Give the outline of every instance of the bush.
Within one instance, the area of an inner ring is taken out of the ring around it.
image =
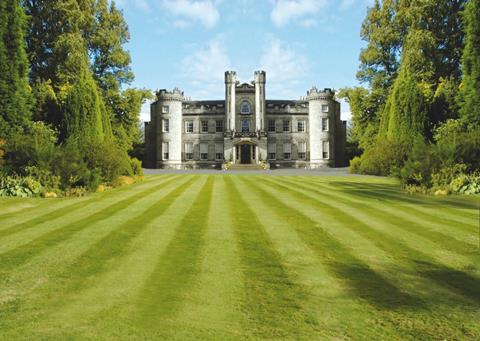
[[[453,180],[458,177],[464,175],[467,169],[467,165],[463,164],[455,164],[453,165],[440,168],[440,169],[432,174],[432,184],[434,188],[444,188],[442,189],[448,188]]]
[[[85,154],[88,168],[97,170],[100,175],[101,181],[111,183],[121,175],[125,175],[130,176],[134,174],[129,156],[126,152],[119,148],[112,141],[106,140],[108,141],[100,142],[93,144],[87,144],[85,147]]]
[[[0,178],[0,196],[32,197],[37,196],[40,194],[42,188],[41,184],[32,177],[5,176]]]
[[[438,168],[438,161],[434,150],[431,145],[425,142],[422,138],[418,138],[414,142],[413,146],[404,165],[399,172],[400,179],[403,186],[411,185],[418,186],[431,187],[432,183],[432,171]]]
[[[132,158],[130,161],[131,166],[133,174],[134,175],[140,177],[141,177],[144,175],[141,161],[136,158]]]
[[[471,175],[462,174],[457,177],[453,179],[450,185],[452,192],[459,194],[471,195],[480,194],[480,173],[470,174]]]
[[[350,160],[349,170],[351,174],[352,173],[356,174],[360,173],[361,165],[361,157],[357,156]]]
[[[44,191],[53,192],[58,192],[60,188],[60,184],[61,180],[60,176],[53,174],[51,170],[47,169],[42,169],[38,167],[34,166],[29,166],[25,168],[25,173],[29,176],[39,181]]]
[[[364,174],[379,175],[387,176],[398,173],[398,170],[402,167],[407,154],[407,149],[405,144],[385,139],[379,139],[375,145],[367,149],[361,158],[360,167],[360,173]]]

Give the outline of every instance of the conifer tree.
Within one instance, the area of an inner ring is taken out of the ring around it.
[[[28,88],[28,61],[25,49],[25,44],[24,40],[26,25],[26,19],[25,14],[19,0],[2,0],[0,3],[0,138],[4,138],[8,136],[13,129],[24,126],[30,120],[30,92]]]
[[[461,118],[468,124],[480,125],[480,0],[470,0],[467,5],[464,14],[466,38],[466,43],[462,60],[462,68],[463,76],[459,96],[459,101]]]

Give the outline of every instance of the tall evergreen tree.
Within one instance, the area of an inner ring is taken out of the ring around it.
[[[30,92],[28,86],[28,61],[25,49],[25,43],[26,17],[19,0],[2,0],[0,3],[0,138],[6,138],[14,128],[24,126],[30,118]]]
[[[462,66],[463,76],[459,96],[460,113],[462,118],[466,123],[480,125],[480,0],[470,0],[467,5],[464,14],[466,37],[466,43],[462,60]]]

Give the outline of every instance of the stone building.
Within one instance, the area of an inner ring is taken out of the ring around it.
[[[332,89],[319,90],[314,88],[307,92],[307,96],[298,100],[266,100],[266,72],[256,70],[253,82],[240,84],[234,71],[226,71],[225,76],[225,100],[189,101],[179,89],[171,91],[163,90],[157,91],[157,100],[151,104],[151,121],[145,124],[146,156],[145,167],[182,169],[195,168],[221,168],[223,164],[239,164],[268,165],[272,168],[292,167],[297,168],[311,168],[345,166],[346,121],[340,121],[340,103],[335,100]]]

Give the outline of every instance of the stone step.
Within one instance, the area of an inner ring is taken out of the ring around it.
[[[255,164],[237,164],[233,165],[230,165],[228,169],[229,170],[264,170],[262,167],[262,166]]]

